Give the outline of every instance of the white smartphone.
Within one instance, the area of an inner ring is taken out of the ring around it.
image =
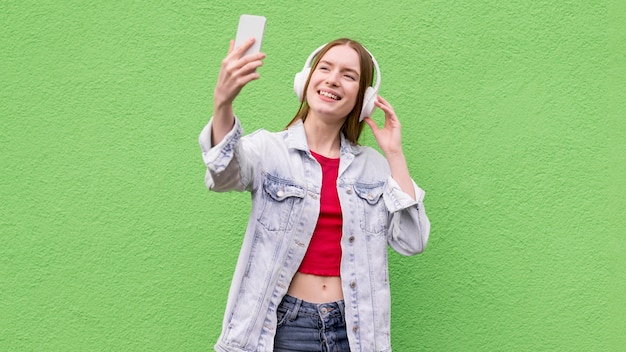
[[[266,23],[266,18],[262,16],[250,15],[245,14],[240,16],[236,37],[235,42],[235,48],[240,46],[251,37],[255,37],[255,42],[249,49],[244,52],[243,56],[256,53],[260,51]]]

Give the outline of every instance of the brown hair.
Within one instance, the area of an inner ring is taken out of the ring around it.
[[[299,120],[305,121],[310,108],[306,100],[306,93],[310,81],[311,75],[315,70],[320,60],[332,47],[340,45],[346,45],[357,51],[360,58],[360,67],[361,71],[356,104],[345,120],[341,130],[345,137],[353,144],[358,144],[358,140],[362,131],[365,123],[359,120],[362,109],[365,91],[369,87],[373,84],[374,72],[374,68],[373,61],[368,51],[357,41],[346,38],[340,38],[330,42],[316,54],[312,64],[310,72],[304,87],[303,98],[302,102],[294,118],[289,122],[288,127]]]

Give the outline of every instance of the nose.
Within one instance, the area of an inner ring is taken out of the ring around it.
[[[334,70],[330,72],[329,72],[327,76],[326,77],[326,83],[332,86],[338,86],[340,72]]]

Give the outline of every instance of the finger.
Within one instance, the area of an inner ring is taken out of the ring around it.
[[[247,63],[239,68],[235,74],[235,76],[242,77],[241,81],[249,82],[248,76],[252,74],[253,75],[258,75],[257,73],[257,69],[263,65],[263,61],[261,60],[256,60]],[[258,77],[254,78],[258,80]]]
[[[232,77],[236,77],[247,74],[254,71],[259,67],[263,65],[263,59],[265,58],[265,54],[261,53],[256,53],[258,54],[250,55],[242,58],[236,59],[230,56],[223,60],[223,67],[224,73],[228,76]]]
[[[369,117],[365,117],[363,120],[371,129],[374,133],[378,130],[378,127],[375,121]]]
[[[385,114],[386,116],[391,114],[392,116],[394,113],[394,112],[392,108],[389,105],[377,100],[376,102],[375,100],[375,105],[385,112]]]
[[[251,73],[239,77],[237,81],[239,86],[242,88],[252,81],[254,80],[258,80],[260,78],[260,74],[257,72],[251,72]]]
[[[378,96],[378,100],[375,101],[375,105],[385,112],[386,121],[387,120],[398,120],[397,116],[393,108],[385,99],[380,96]]]
[[[378,98],[378,102],[379,101],[390,106],[392,105],[386,100],[381,96],[380,95],[376,98]]]
[[[253,70],[262,65],[265,57],[265,53],[257,53],[252,55],[248,55],[240,58],[230,56],[225,59],[224,62],[231,72],[237,73],[246,72],[252,69]],[[236,51],[232,54],[236,55]]]
[[[381,96],[379,94],[377,97],[377,100],[386,105],[390,107],[391,107],[391,103],[390,105],[389,102]]]
[[[254,37],[250,37],[250,38],[243,42],[240,46],[235,48],[233,52],[233,54],[235,54],[238,56],[236,57],[241,57],[244,53],[247,50],[254,44],[255,40],[255,38]]]
[[[379,104],[377,105],[382,108],[384,106],[391,110],[393,110],[393,108],[389,102],[381,96],[379,95],[378,94],[377,99],[375,102]]]
[[[244,66],[250,63],[255,62],[261,62],[265,59],[266,55],[264,53],[260,52],[254,54],[245,56],[240,59],[240,62],[242,66]]]
[[[246,60],[242,60],[243,66],[242,66],[238,69],[238,73],[242,75],[243,75],[247,74],[251,72],[255,72],[258,67],[263,66],[263,61],[261,60],[252,60],[254,61]]]

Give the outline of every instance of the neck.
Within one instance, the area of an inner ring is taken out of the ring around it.
[[[341,140],[340,136],[341,124],[328,124],[316,119],[307,118],[304,122],[304,127],[307,139],[307,142],[310,149],[318,154],[331,158],[335,158],[339,157],[340,151]]]

